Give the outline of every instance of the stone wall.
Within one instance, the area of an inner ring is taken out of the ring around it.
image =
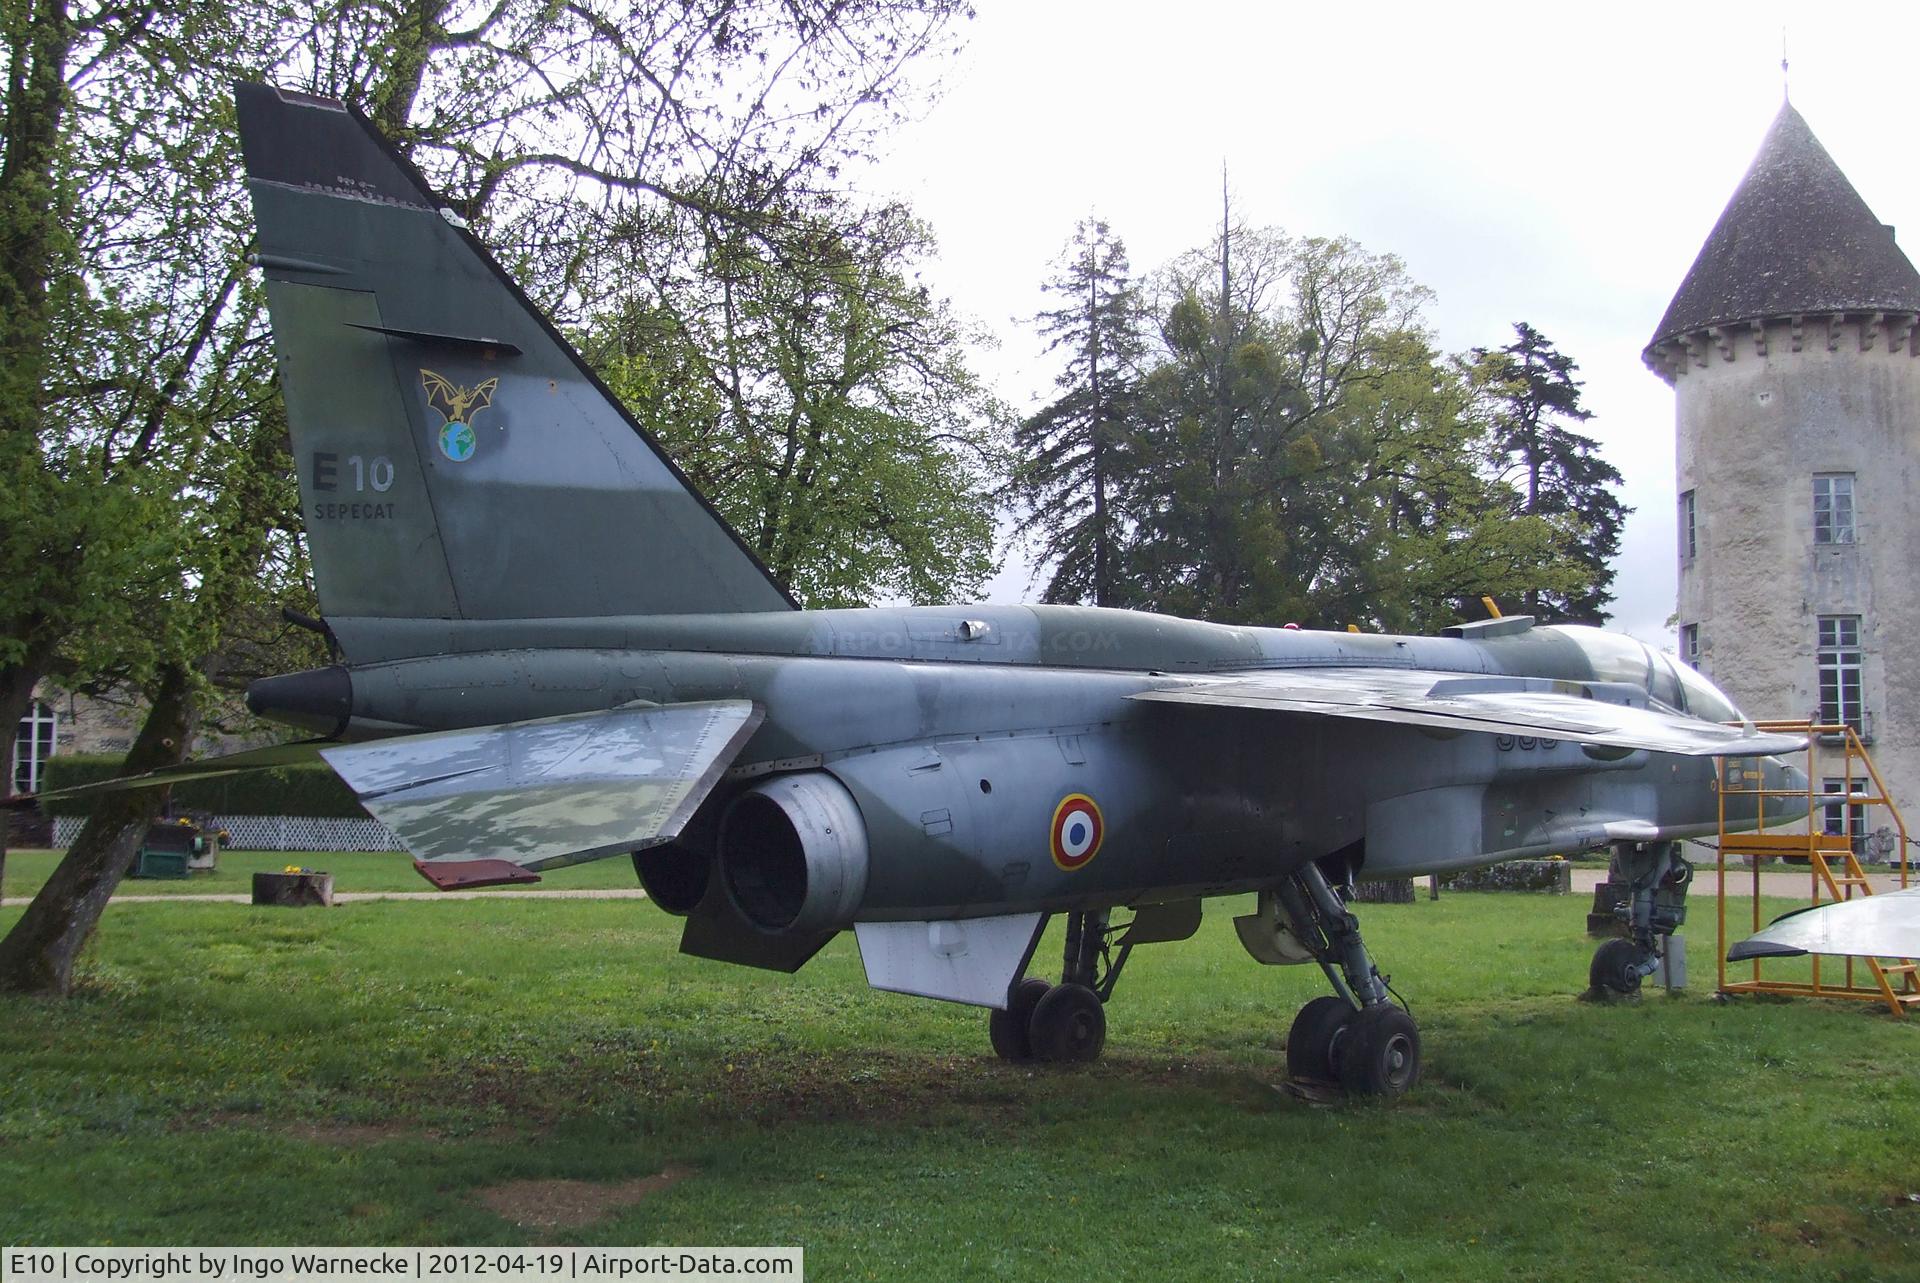
[[[1920,594],[1912,570],[1920,561],[1920,508],[1911,501],[1920,477],[1920,359],[1911,333],[1869,320],[1809,317],[1738,330],[1698,344],[1675,378],[1678,492],[1694,491],[1697,556],[1679,566],[1678,623],[1699,625],[1702,669],[1753,718],[1784,719],[1811,717],[1819,706],[1815,652],[1818,615],[1860,615],[1864,697],[1874,739],[1871,750],[1898,804],[1920,803],[1920,650],[1904,643],[1920,620]],[[1853,473],[1857,528],[1852,544],[1814,544],[1812,482],[1815,473]]]
[[[1571,865],[1561,860],[1513,860],[1489,866],[1465,870],[1442,876],[1442,888],[1461,891],[1519,891],[1569,894],[1571,890]]]

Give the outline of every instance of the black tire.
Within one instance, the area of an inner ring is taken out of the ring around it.
[[[1034,1056],[1041,1061],[1056,1063],[1084,1063],[1093,1061],[1100,1055],[1105,1039],[1105,1015],[1100,998],[1091,989],[1075,984],[1061,984],[1050,989],[1035,1006],[1028,1030]]]
[[[1636,968],[1642,957],[1642,948],[1632,939],[1616,938],[1604,942],[1595,952],[1590,967],[1590,989],[1597,996],[1624,996],[1639,993],[1643,978]]]
[[[1389,1004],[1382,1004],[1357,1012],[1336,1044],[1334,1060],[1342,1085],[1352,1094],[1387,1097],[1403,1094],[1417,1083],[1420,1070],[1420,1040],[1416,1024],[1403,1009]]]
[[[989,1019],[989,1034],[993,1049],[1000,1058],[1012,1062],[1026,1062],[1035,1058],[1029,1032],[1033,1010],[1052,986],[1045,979],[1030,977],[1021,981],[1012,994],[1007,1009],[992,1009]]]
[[[1331,1082],[1339,1081],[1332,1058],[1335,1043],[1358,1012],[1345,998],[1335,995],[1325,995],[1311,1000],[1301,1008],[1290,1028],[1286,1043],[1287,1069],[1291,1078]]]

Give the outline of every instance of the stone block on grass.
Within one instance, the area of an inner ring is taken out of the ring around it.
[[[330,907],[333,902],[333,878],[330,873],[311,871],[294,872],[255,872],[252,876],[252,904],[294,907]]]

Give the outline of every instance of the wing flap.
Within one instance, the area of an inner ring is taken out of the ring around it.
[[[390,827],[423,865],[491,861],[534,871],[618,854],[672,840],[680,831],[762,719],[760,710],[747,700],[658,706],[650,705],[325,748],[321,754],[375,817]]]
[[[1142,701],[1241,708],[1375,721],[1433,729],[1530,736],[1621,748],[1704,756],[1763,756],[1804,748],[1803,738],[1723,725],[1626,701],[1625,689],[1609,683],[1582,683],[1529,678],[1463,678],[1459,675],[1411,670],[1323,671],[1290,670],[1285,672],[1187,679],[1130,697]]]
[[[1884,958],[1920,958],[1920,886],[1817,906],[1788,914],[1729,949],[1728,960],[1736,962],[1758,957],[1816,954]]]

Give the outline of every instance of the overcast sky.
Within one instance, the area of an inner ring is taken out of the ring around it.
[[[1525,319],[1580,363],[1592,433],[1626,477],[1627,520],[1613,625],[1667,647],[1675,587],[1673,394],[1638,356],[1779,108],[1783,9],[1777,0],[1742,6],[1372,4],[1347,6],[979,0],[968,50],[946,72],[947,92],[930,114],[896,134],[871,186],[907,198],[941,237],[931,283],[1002,338],[979,365],[1003,396],[1024,413],[1047,397],[1053,374],[1026,319],[1046,303],[1037,288],[1078,218],[1096,211],[1120,234],[1140,275],[1209,237],[1219,217],[1220,163],[1228,164],[1237,217],[1304,235],[1350,235],[1371,251],[1395,253],[1437,297],[1427,319],[1443,351],[1498,345]],[[1817,20],[1803,4],[1787,32],[1793,102],[1881,220],[1920,233],[1920,191],[1907,114],[1920,7],[1837,8]],[[1025,564],[1010,564],[991,586],[994,601],[1029,597]]]

